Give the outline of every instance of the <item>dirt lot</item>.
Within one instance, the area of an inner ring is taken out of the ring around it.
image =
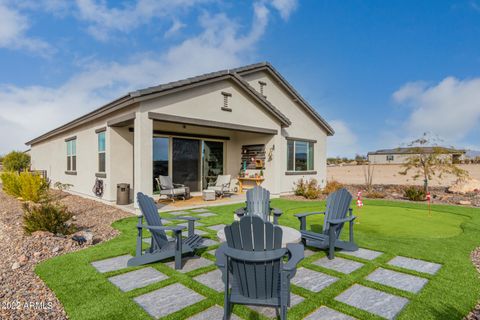
[[[373,184],[387,185],[391,184],[400,185],[410,185],[408,184],[422,185],[423,183],[422,179],[415,180],[413,179],[414,171],[410,171],[408,175],[402,175],[398,173],[403,170],[401,165],[375,165],[373,180]],[[343,166],[331,166],[327,167],[327,181],[336,180],[345,184],[365,184],[364,171],[364,166],[360,165],[347,165]],[[480,180],[480,164],[470,164],[468,165],[459,165],[460,168],[467,170],[472,178]],[[430,186],[449,186],[457,179],[452,176],[444,176],[440,179],[436,178],[430,182]]]

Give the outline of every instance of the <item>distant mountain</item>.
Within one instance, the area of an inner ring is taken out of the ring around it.
[[[480,151],[472,150],[468,150],[466,153],[466,157],[469,158],[471,158],[480,157]]]

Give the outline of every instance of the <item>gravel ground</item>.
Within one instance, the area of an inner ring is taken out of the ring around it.
[[[112,222],[121,218],[129,216],[129,214],[119,209],[101,203],[65,193],[54,191],[55,197],[75,215],[73,223],[81,230],[88,229],[93,233],[93,239],[88,244],[80,245],[71,240],[71,236],[64,238],[55,236],[47,232],[37,232],[29,236],[25,234],[22,228],[22,207],[20,201],[0,192],[0,319],[66,319],[67,317],[63,307],[54,294],[34,272],[35,265],[39,262],[58,255],[82,249],[88,246],[113,238],[118,232],[110,227]]]

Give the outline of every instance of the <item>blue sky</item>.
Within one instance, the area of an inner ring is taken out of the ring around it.
[[[124,2],[92,0],[63,1],[55,0],[20,1],[0,0],[0,154],[15,149],[24,149],[25,141],[95,108],[129,91],[206,72],[268,60],[278,69],[336,130],[337,134],[328,140],[328,155],[352,156],[377,149],[394,147],[414,139],[427,131],[442,138],[447,145],[480,150],[480,0],[451,1],[331,1],[257,0],[252,2],[212,0],[141,0]]]

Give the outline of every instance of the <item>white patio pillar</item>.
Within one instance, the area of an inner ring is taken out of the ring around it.
[[[153,176],[153,140],[152,142],[153,134],[153,120],[148,118],[148,113],[144,112],[136,112],[136,115],[134,123],[134,196],[135,200],[134,205],[138,207],[136,196],[137,192],[142,192],[151,196],[153,193],[152,174]]]

